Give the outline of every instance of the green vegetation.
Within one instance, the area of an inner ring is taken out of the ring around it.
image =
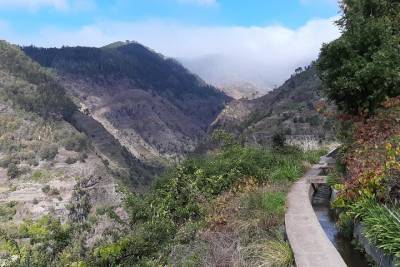
[[[341,19],[337,22],[343,33],[341,37],[323,47],[318,64],[320,76],[324,83],[324,91],[330,99],[334,101],[340,109],[350,114],[367,113],[373,113],[378,106],[388,97],[394,97],[400,95],[400,55],[399,51],[400,39],[399,21],[400,9],[400,3],[392,0],[344,0],[341,4],[343,15]]]
[[[18,266],[23,266],[29,262],[34,266],[62,266],[76,264],[71,266],[154,266],[170,264],[181,266],[188,264],[192,266],[204,265],[209,254],[216,251],[213,246],[219,246],[215,237],[225,232],[227,240],[222,242],[238,242],[239,246],[233,247],[240,259],[232,258],[230,262],[243,261],[250,267],[267,260],[271,265],[288,266],[293,262],[293,256],[289,246],[283,239],[282,229],[285,210],[286,194],[290,184],[302,175],[305,170],[304,162],[316,163],[324,151],[304,152],[291,147],[284,147],[278,150],[268,150],[248,148],[233,144],[211,155],[189,159],[180,165],[167,171],[155,184],[150,192],[142,195],[125,192],[124,204],[129,219],[121,219],[113,207],[98,208],[96,214],[89,216],[91,207],[88,197],[79,180],[72,197],[73,201],[68,207],[70,213],[68,222],[63,224],[57,219],[47,216],[35,221],[26,221],[16,230],[6,233],[2,232],[2,253]],[[98,241],[90,248],[84,246],[85,235],[91,232],[91,224],[95,224],[99,216],[106,216],[113,220],[116,227],[103,233]],[[58,191],[46,185],[41,190],[48,195],[59,195]],[[292,164],[300,171],[292,172],[288,171],[278,172],[279,168],[285,168]],[[5,218],[12,216],[13,206],[7,206],[3,213]],[[15,242],[27,238],[30,242]],[[219,251],[215,257],[225,257]]]
[[[334,205],[340,212],[338,223],[342,231],[348,236],[352,236],[354,223],[361,223],[368,240],[389,255],[394,257],[400,266],[400,223],[397,212],[400,201],[400,127],[398,121],[400,114],[400,55],[399,51],[400,39],[399,21],[400,11],[400,2],[391,0],[345,0],[340,4],[344,15],[337,23],[341,28],[343,33],[340,38],[323,47],[318,63],[319,75],[323,82],[323,90],[331,100],[335,102],[341,112],[341,125],[339,137],[343,145],[338,157],[340,175],[335,173],[329,176],[329,183],[340,191]],[[339,176],[345,176],[344,182]]]
[[[0,204],[0,222],[6,222],[12,220],[15,214],[16,214],[16,210],[17,202],[13,201],[10,202],[2,204]]]
[[[13,104],[29,112],[34,112],[46,118],[53,116],[63,116],[67,119],[76,108],[66,95],[64,89],[56,82],[54,77],[50,72],[45,70],[28,58],[18,47],[11,45],[2,40],[0,43],[0,70],[8,75],[0,79],[0,87],[2,88],[0,96],[13,102]]]
[[[73,157],[68,157],[65,161],[65,163],[70,164],[70,165],[75,163],[79,160],[77,158]]]
[[[174,102],[178,99],[182,99],[187,94],[202,96],[216,96],[222,98],[226,98],[221,92],[210,86],[200,83],[195,75],[191,75],[181,64],[172,59],[167,59],[145,47],[137,43],[133,42],[117,46],[111,46],[103,48],[79,47],[45,48],[27,47],[23,48],[24,52],[43,66],[57,69],[59,72],[83,76],[94,79],[97,83],[112,78],[127,79],[135,82],[139,88],[151,88]],[[164,94],[166,87],[172,95]]]
[[[41,160],[50,160],[54,159],[58,152],[58,146],[54,144],[47,146],[43,146],[39,152]]]
[[[7,172],[7,176],[12,179],[13,179],[19,176],[20,172],[20,171],[16,164],[12,163],[10,163],[9,165],[8,163]]]
[[[78,152],[84,151],[88,146],[88,140],[85,134],[81,133],[75,133],[65,138],[63,142],[65,149]]]
[[[291,164],[303,171],[295,172],[288,172],[281,176],[275,181],[280,183],[294,181],[303,173],[304,169],[302,165],[303,161],[308,155],[298,150],[289,148],[279,151],[271,151],[241,147],[242,146],[234,145],[215,155],[204,158],[190,159],[186,161],[180,166],[167,172],[156,184],[152,192],[144,196],[129,195],[126,199],[126,209],[129,213],[130,220],[129,224],[130,230],[124,234],[116,241],[96,248],[95,253],[95,262],[99,265],[144,263],[151,259],[160,258],[161,263],[167,260],[168,251],[164,250],[171,246],[177,245],[174,236],[183,229],[192,226],[200,227],[201,223],[194,223],[203,221],[207,214],[207,207],[224,192],[231,190],[239,183],[245,182],[251,176],[255,184],[264,184],[272,181],[271,173],[275,172],[282,167]],[[263,195],[259,204],[251,204],[261,206],[266,218],[274,214],[282,219],[284,208],[285,198],[283,193],[274,192]],[[317,159],[315,153],[313,157],[315,163]]]
[[[386,206],[377,203],[375,199],[366,199],[356,203],[351,207],[350,212],[356,219],[362,218],[363,232],[370,241],[385,252],[385,254],[395,256],[397,260],[396,264],[400,265],[400,244],[399,240],[400,226],[400,214]]]

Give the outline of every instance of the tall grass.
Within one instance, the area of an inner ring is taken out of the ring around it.
[[[391,255],[395,256],[397,265],[395,266],[400,266],[400,222],[396,212],[392,211],[387,207],[378,203],[374,200],[365,200],[355,203],[351,210],[356,219],[362,220],[361,221],[364,233],[368,240],[384,251],[387,255]]]

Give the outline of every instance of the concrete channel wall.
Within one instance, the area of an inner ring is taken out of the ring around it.
[[[375,246],[376,245],[371,244],[364,234],[363,231],[363,227],[361,223],[357,223],[354,228],[354,232],[353,235],[358,244],[362,246],[367,254],[372,258],[379,267],[395,267],[395,260],[393,256],[391,256],[385,255],[383,251]]]
[[[288,210],[285,216],[285,223],[287,235],[294,254],[297,267],[345,267],[347,266],[339,253],[326,235],[318,220],[311,203],[311,199],[314,193],[312,185],[313,179],[317,179],[320,175],[322,167],[327,165],[332,158],[326,157],[322,157],[320,163],[314,166],[297,182],[293,186],[288,196]]]

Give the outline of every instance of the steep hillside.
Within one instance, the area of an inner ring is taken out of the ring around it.
[[[23,49],[32,58],[44,66],[56,70],[60,77],[60,81],[77,100],[85,112],[102,124],[104,128],[119,140],[130,152],[141,160],[150,161],[157,161],[161,158],[168,159],[176,159],[193,149],[205,134],[208,127],[216,117],[230,98],[213,87],[206,84],[175,61],[164,57],[135,42],[120,42],[101,48],[75,47],[54,48],[48,49],[29,47]]]
[[[280,133],[285,134],[289,142],[296,143],[303,146],[308,144],[311,145],[333,137],[333,122],[320,113],[322,111],[329,114],[329,107],[318,93],[320,82],[314,66],[310,66],[306,70],[296,73],[281,86],[262,97],[252,100],[242,100],[232,101],[224,110],[213,124],[213,129],[223,129],[242,137],[244,142],[254,144],[269,144],[273,135]]]
[[[86,135],[80,132],[67,121],[72,121],[79,113],[76,107],[66,95],[63,87],[57,83],[52,74],[35,63],[18,48],[1,41],[0,46],[0,211],[0,221],[12,225],[26,219],[35,219],[47,214],[59,217],[63,220],[76,216],[78,218],[85,217],[96,207],[107,205],[114,205],[120,202],[120,196],[116,191],[118,180],[115,179],[115,170],[124,168],[124,165],[101,153]],[[126,179],[133,178],[127,174]]]

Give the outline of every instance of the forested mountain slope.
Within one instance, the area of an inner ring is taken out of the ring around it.
[[[69,121],[73,121],[80,113],[70,99],[66,96],[64,88],[58,84],[52,74],[30,59],[17,47],[2,41],[0,45],[0,208],[1,212],[0,221],[11,227],[25,219],[35,219],[45,215],[50,215],[58,217],[65,221],[69,218],[81,219],[86,217],[95,207],[113,205],[120,202],[120,195],[115,191],[118,183],[117,173],[129,173],[131,167],[103,154],[85,134],[78,131]],[[142,178],[140,174],[136,173],[136,177],[127,175],[125,177],[130,184],[136,183]]]
[[[332,138],[333,134],[333,122],[325,116],[329,113],[330,107],[319,93],[319,87],[321,83],[316,73],[315,66],[311,65],[310,67],[296,73],[281,86],[262,97],[252,100],[242,100],[232,101],[224,110],[213,124],[213,129],[223,129],[242,137],[244,142],[248,143],[265,145],[269,144],[273,135],[281,133],[294,142],[298,139],[308,138],[313,140],[313,142]]]
[[[30,47],[25,47],[24,51],[32,58],[44,66],[56,70],[62,83],[71,95],[75,96],[84,110],[103,125],[105,129],[116,137],[131,153],[140,159],[148,161],[157,161],[161,158],[168,159],[176,159],[195,148],[200,139],[204,136],[208,127],[223,108],[225,103],[230,100],[225,94],[206,84],[179,64],[175,60],[166,58],[137,43],[131,42],[120,42],[101,48],[73,47],[53,48],[49,49]]]

